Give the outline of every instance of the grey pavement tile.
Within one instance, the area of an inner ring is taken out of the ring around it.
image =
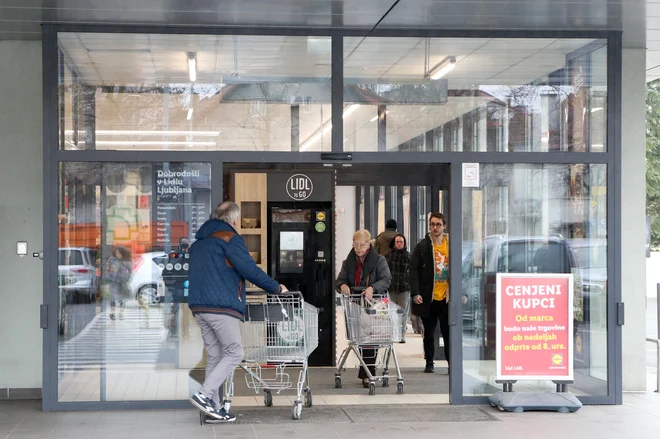
[[[206,425],[202,426],[198,425],[193,427],[189,426],[183,427],[175,426],[173,430],[173,439],[216,439],[216,434],[213,428],[213,425]],[[219,438],[229,437],[231,436],[218,435]]]
[[[144,411],[139,413],[137,424],[139,425],[144,424],[153,424],[167,426],[173,426],[176,420],[174,411]]]
[[[221,425],[214,425],[213,428],[215,432],[216,438],[246,439],[256,439],[257,437],[254,429],[252,425],[226,424]]]
[[[174,412],[175,425],[199,425],[199,412],[195,410],[182,410]]]
[[[372,426],[366,423],[352,423],[350,424],[333,424],[332,427],[341,439],[356,439],[362,437],[368,437],[370,434],[372,438],[377,438],[378,436]]]
[[[140,412],[138,411],[110,411],[102,413],[99,423],[125,424],[130,424],[132,425],[137,424]]]
[[[96,429],[91,437],[93,439],[132,439],[134,435],[135,428],[126,428],[118,425],[114,427],[108,426],[104,426],[101,428]]]
[[[257,439],[261,439],[292,438],[296,438],[296,433],[293,426],[289,424],[263,425],[259,424],[254,424],[253,428]],[[222,431],[219,428],[218,431]]]
[[[399,422],[394,423],[390,422],[381,422],[379,423],[374,423],[370,424],[376,434],[385,439],[393,438],[423,438],[423,434],[413,428],[411,424]]]
[[[339,439],[340,437],[334,429],[332,424],[325,425],[323,424],[314,424],[292,423],[292,426],[295,431],[297,439]]]
[[[173,439],[175,430],[173,426],[167,427],[158,427],[158,428],[148,425],[140,425],[135,428],[133,435],[134,438],[145,439]]]

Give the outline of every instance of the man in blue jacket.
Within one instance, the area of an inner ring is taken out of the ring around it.
[[[241,324],[244,320],[246,301],[245,281],[246,279],[269,293],[275,294],[287,291],[286,287],[279,284],[258,267],[250,255],[243,239],[235,230],[240,214],[240,207],[232,202],[224,202],[216,208],[212,219],[205,222],[196,234],[196,240],[190,249],[189,288],[188,304],[201,330],[204,345],[207,353],[205,381],[199,390],[190,399],[192,404],[210,416],[220,421],[231,422],[237,418],[220,407],[220,397],[219,390],[222,384],[243,360],[243,350],[241,338]]]

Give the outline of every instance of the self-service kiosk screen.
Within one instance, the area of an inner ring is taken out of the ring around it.
[[[303,273],[304,266],[304,233],[301,231],[280,231],[279,250],[279,273]]]

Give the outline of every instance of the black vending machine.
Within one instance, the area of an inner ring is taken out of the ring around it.
[[[333,246],[331,202],[268,202],[268,228],[270,235],[267,252],[270,257],[269,274],[279,282],[291,290],[300,290],[305,300],[319,309],[319,347],[309,356],[309,366],[332,366],[334,355],[333,315],[334,311],[332,268],[332,250]]]

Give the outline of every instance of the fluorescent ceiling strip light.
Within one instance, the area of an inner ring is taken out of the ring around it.
[[[314,144],[321,139],[323,135],[330,131],[333,125],[329,122],[323,127],[323,129],[318,131],[309,138],[303,143],[299,149],[300,152],[304,151],[310,148]],[[359,108],[359,104],[353,104],[345,108],[343,114],[343,119],[347,118]]]
[[[220,131],[151,131],[129,130],[98,130],[94,132],[97,135],[104,135],[108,136],[121,135],[150,136],[154,135],[157,136],[165,136],[169,135],[176,136],[202,136],[211,137],[220,135]],[[74,134],[74,130],[68,130],[64,133],[70,136]],[[85,134],[85,131],[80,131],[79,134]]]
[[[158,146],[166,146],[170,145],[175,146],[215,146],[218,144],[215,142],[189,141],[95,141],[96,145],[119,146],[145,146],[149,145]]]
[[[197,78],[196,60],[196,56],[194,53],[190,52],[188,55],[188,59],[189,77],[191,82],[196,82]]]
[[[187,114],[187,119],[188,121],[192,120],[193,112],[193,108],[189,108]]]
[[[456,58],[452,56],[447,58],[436,66],[429,72],[429,76],[431,80],[436,80],[441,78],[456,67]]]
[[[591,113],[595,113],[596,112],[601,111],[605,108],[601,107],[596,107],[591,109]]]

